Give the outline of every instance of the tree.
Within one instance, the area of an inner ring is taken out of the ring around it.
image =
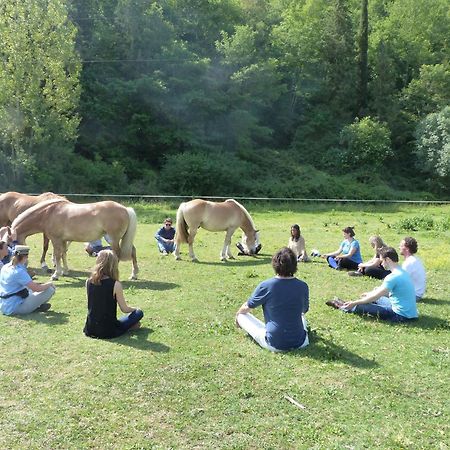
[[[0,5],[0,29],[2,38],[0,42],[0,128],[1,156],[5,177],[5,186],[22,188],[38,186],[43,189],[62,185],[65,179],[64,172],[66,158],[70,157],[76,137],[79,120],[76,112],[80,93],[79,81],[80,61],[75,49],[76,29],[68,18],[67,2],[63,0],[26,0],[22,1],[4,0]],[[41,170],[49,166],[53,170]]]
[[[358,44],[359,56],[358,61],[359,69],[358,112],[358,116],[362,117],[366,114],[368,103],[367,93],[368,77],[368,4],[368,0],[361,0],[361,11],[360,26],[358,36]]]

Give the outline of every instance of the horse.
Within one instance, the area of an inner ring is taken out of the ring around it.
[[[253,221],[250,215],[243,206],[233,199],[229,199],[221,203],[207,201],[200,199],[195,199],[188,202],[181,203],[177,211],[176,220],[176,237],[175,235],[176,248],[174,253],[176,260],[180,260],[180,248],[182,243],[188,243],[189,247],[189,255],[192,261],[197,261],[193,249],[194,240],[198,230],[201,227],[209,231],[226,231],[223,248],[219,258],[223,261],[234,258],[230,250],[231,238],[236,229],[240,227],[243,231],[243,245],[247,248],[249,254],[255,254],[256,247],[259,239],[258,232],[255,228]]]
[[[41,202],[54,198],[65,198],[51,192],[47,192],[37,196],[29,195],[16,192],[8,192],[0,195],[0,227],[9,226],[18,215],[27,209]],[[40,262],[43,269],[49,269],[45,261],[45,260],[49,245],[49,240],[44,233],[43,240],[43,249]]]
[[[137,218],[134,210],[113,201],[106,201],[83,204],[77,204],[61,198],[41,202],[21,213],[11,224],[11,231],[16,234],[18,243],[23,245],[28,236],[38,233],[44,233],[53,244],[56,267],[51,279],[56,279],[63,274],[68,274],[68,269],[66,256],[67,250],[67,243],[72,241],[79,242],[92,241],[101,238],[105,233],[110,236],[112,249],[121,261],[132,259],[132,273],[129,279],[137,279],[138,268],[136,256],[136,250],[133,244],[137,226]],[[64,270],[60,267],[62,258]]]

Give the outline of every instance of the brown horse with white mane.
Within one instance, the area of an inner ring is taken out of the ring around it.
[[[23,244],[28,236],[38,233],[43,233],[52,241],[56,263],[56,271],[51,278],[56,279],[61,275],[68,273],[66,254],[67,250],[67,243],[72,241],[79,242],[92,241],[100,238],[107,233],[110,237],[112,250],[118,255],[120,260],[132,259],[133,270],[130,279],[136,279],[138,271],[135,248],[133,244],[137,226],[137,219],[134,210],[112,201],[104,201],[95,203],[81,204],[73,203],[65,199],[55,199],[39,203],[21,214],[12,222],[11,229],[16,234],[18,243]],[[63,260],[64,272],[61,267],[61,259]]]
[[[192,261],[197,261],[193,249],[193,244],[197,231],[201,227],[209,231],[226,231],[224,245],[220,257],[222,261],[228,258],[234,259],[230,249],[231,239],[233,234],[238,227],[244,231],[242,244],[249,254],[255,254],[256,247],[259,239],[258,232],[255,228],[252,218],[245,208],[235,200],[229,199],[220,203],[207,201],[199,199],[195,199],[188,202],[181,203],[177,211],[176,234],[175,238],[176,244],[175,256],[177,260],[180,259],[180,248],[182,243],[189,243],[189,255]]]
[[[58,198],[62,199],[63,197],[57,195],[51,192],[47,192],[37,196],[29,195],[16,192],[8,192],[0,195],[0,227],[6,226],[10,225],[17,216],[26,210],[41,202],[51,199]],[[49,244],[49,240],[44,234],[43,246],[43,250],[40,262],[42,268],[48,268],[45,259]]]

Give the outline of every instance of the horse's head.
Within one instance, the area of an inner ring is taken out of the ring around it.
[[[244,249],[245,253],[250,254],[248,255],[253,255],[257,253],[261,247],[261,245],[259,241],[259,231],[257,230],[252,230],[249,234],[243,233],[242,240],[242,245]]]

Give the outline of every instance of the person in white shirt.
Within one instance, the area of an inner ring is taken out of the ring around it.
[[[418,245],[416,239],[412,237],[405,237],[400,243],[399,249],[401,255],[405,258],[401,268],[408,272],[412,279],[414,285],[416,296],[416,301],[419,301],[424,295],[426,287],[426,273],[422,261],[415,255],[418,249]]]

